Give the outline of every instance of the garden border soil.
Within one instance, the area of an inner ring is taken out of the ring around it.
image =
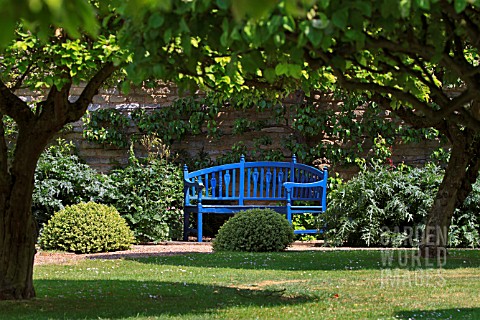
[[[194,253],[211,253],[212,249],[211,242],[181,242],[174,241],[170,242],[165,242],[157,244],[135,245],[129,250],[103,253],[85,254],[79,254],[55,251],[45,251],[39,250],[35,256],[35,265],[54,264],[72,264],[82,260],[91,259],[112,259],[135,258],[140,258],[156,256],[163,256],[183,254]],[[327,247],[323,245],[323,241],[310,241],[306,242],[296,241],[293,245],[287,248],[287,251],[297,251],[320,250],[324,251],[339,250],[378,250],[382,248],[361,248],[339,247]]]
[[[35,256],[35,265],[52,264],[69,264],[74,263],[80,260],[91,259],[111,259],[134,258],[138,258],[156,256],[161,256],[182,254],[195,253],[211,253],[212,249],[211,242],[205,242],[201,243],[193,242],[179,242],[174,241],[170,242],[165,242],[157,244],[135,245],[129,250],[103,253],[85,254],[79,254],[56,251],[45,251],[39,250]],[[306,250],[314,248],[318,250],[321,243],[317,242],[297,242],[287,249],[289,250]]]

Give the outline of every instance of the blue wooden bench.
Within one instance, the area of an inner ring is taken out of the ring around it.
[[[239,211],[255,208],[269,208],[286,215],[287,220],[292,224],[292,215],[310,213],[317,215],[325,211],[326,207],[326,196],[328,173],[326,169],[322,170],[306,165],[297,163],[294,155],[291,162],[246,162],[243,155],[238,163],[226,164],[189,172],[187,166],[184,166],[184,240],[187,240],[188,234],[197,231],[198,242],[202,242],[203,214],[233,214]],[[197,214],[197,230],[189,228],[191,214]],[[317,233],[321,230],[295,230],[296,234]],[[309,205],[304,205],[307,201]]]

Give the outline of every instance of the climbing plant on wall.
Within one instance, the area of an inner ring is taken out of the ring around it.
[[[381,136],[386,146],[391,148],[395,143],[405,143],[418,142],[425,139],[435,139],[439,137],[438,131],[433,129],[414,129],[405,125],[399,125],[399,120],[383,111],[377,103],[370,101],[361,95],[347,94],[337,91],[329,94],[331,102],[327,104],[321,100],[313,98],[319,94],[312,94],[298,103],[285,103],[253,97],[232,97],[228,100],[214,93],[199,97],[191,96],[177,99],[172,105],[151,109],[138,108],[128,113],[123,113],[115,109],[102,109],[88,114],[84,120],[84,137],[91,141],[123,147],[146,136],[154,135],[168,145],[181,141],[189,136],[206,135],[212,139],[220,139],[224,133],[218,122],[218,113],[238,110],[245,111],[245,115],[258,112],[267,112],[273,116],[269,121],[243,116],[236,118],[233,122],[232,133],[240,139],[232,145],[231,150],[216,159],[217,164],[237,161],[242,153],[251,159],[281,160],[293,153],[303,162],[311,163],[316,159],[325,158],[334,165],[353,165],[359,157],[379,157],[373,152],[368,152],[374,144],[374,139]],[[249,149],[242,139],[242,135],[249,132],[260,132],[273,122],[285,128],[290,132],[287,139],[281,141],[281,148],[270,148],[273,143],[271,136],[260,135],[252,140],[254,148]],[[195,168],[196,159],[187,162]],[[129,124],[133,127],[128,131]]]
[[[291,127],[303,138],[304,143],[300,143],[293,135],[291,140],[285,142],[286,149],[290,150],[306,162],[311,162],[319,158],[326,158],[338,165],[347,165],[354,164],[359,156],[376,157],[377,155],[369,151],[374,144],[374,139],[380,136],[385,140],[385,145],[391,148],[396,144],[405,144],[419,142],[423,140],[432,140],[440,137],[438,130],[430,128],[414,129],[407,125],[398,125],[401,121],[393,115],[386,113],[376,102],[367,100],[365,96],[352,94],[347,95],[338,91],[333,94],[333,101],[342,101],[334,107],[315,103],[314,99],[309,99],[304,103],[293,106],[294,120]]]

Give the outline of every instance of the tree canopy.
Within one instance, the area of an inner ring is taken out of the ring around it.
[[[308,95],[312,90],[323,89],[333,83],[350,90],[359,90],[415,127],[434,127],[447,136],[452,146],[451,158],[428,220],[422,249],[424,255],[439,254],[446,244],[446,231],[455,207],[464,201],[477,177],[480,166],[480,113],[479,68],[480,0],[405,0],[399,1],[341,0],[337,1],[321,0],[207,0],[185,1],[159,0],[100,1],[68,0],[33,0],[17,2],[6,0],[2,2],[2,34],[0,38],[0,116],[13,118],[19,128],[13,159],[9,159],[4,124],[0,121],[0,300],[30,298],[34,296],[32,277],[35,246],[35,229],[31,211],[34,169],[39,156],[48,142],[65,124],[80,119],[100,87],[117,72],[125,72],[127,79],[135,84],[145,81],[160,79],[192,87],[218,90],[226,95],[254,90],[268,96],[281,97],[301,88]],[[23,101],[16,94],[16,90],[25,86],[47,90],[44,100],[36,102]],[[70,86],[81,81],[87,83],[83,92],[74,102],[69,100]]]
[[[99,30],[99,24],[95,16],[95,9],[91,4],[83,0],[53,0],[55,1],[39,0],[20,1],[12,0],[3,0],[1,3],[0,13],[2,17],[0,24],[2,31],[0,34],[0,47],[5,48],[15,37],[15,32],[17,25],[20,21],[29,27],[28,29],[35,32],[42,40],[47,41],[52,27],[53,26],[64,28],[70,36],[77,38],[84,32],[93,36],[97,34]]]

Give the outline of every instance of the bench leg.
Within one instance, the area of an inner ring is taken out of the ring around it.
[[[287,205],[287,215],[286,217],[289,223],[292,225],[292,218],[291,205]]]
[[[189,227],[189,220],[190,214],[186,212],[184,212],[184,224],[183,237],[183,241],[188,241],[188,235],[190,230]]]
[[[198,242],[202,242],[203,240],[203,214],[200,212],[198,212],[197,217],[197,234]]]

